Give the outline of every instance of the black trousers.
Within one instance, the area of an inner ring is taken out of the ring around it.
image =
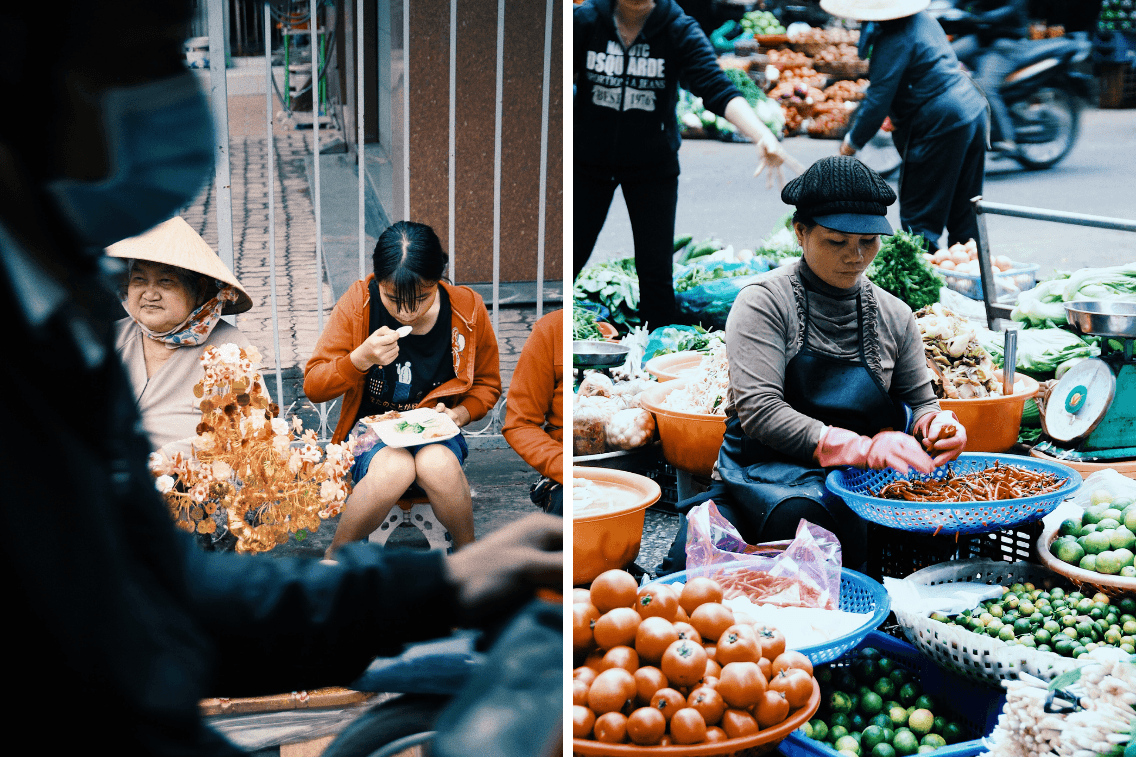
[[[639,311],[642,322],[651,329],[667,326],[675,322],[676,312],[672,278],[672,267],[675,221],[678,193],[678,176],[655,177],[643,176],[642,169],[627,171],[576,166],[573,178],[574,279],[586,265],[608,214],[616,187],[622,187],[633,233],[634,254],[640,289]]]
[[[903,160],[899,185],[900,221],[905,230],[922,235],[927,239],[931,250],[937,249],[945,226],[948,234],[948,246],[977,238],[977,218],[970,199],[982,194],[984,177],[988,117],[983,113],[974,121],[933,139],[920,139],[918,135],[911,135],[900,148]]]

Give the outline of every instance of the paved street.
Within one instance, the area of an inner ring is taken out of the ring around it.
[[[1136,110],[1085,110],[1079,140],[1065,160],[1050,170],[1031,172],[1003,161],[989,164],[983,196],[988,200],[1032,207],[1122,218],[1136,218],[1136,182],[1132,181],[1136,162]],[[764,177],[751,179],[757,156],[753,145],[686,139],[680,151],[681,168],[676,233],[689,233],[699,240],[714,235],[739,248],[751,248],[767,235],[778,219],[793,208],[782,203],[778,191],[767,189]],[[1136,234],[1053,224],[1006,217],[987,216],[992,250],[1016,261],[1039,264],[1041,277],[1057,269],[1067,270],[1136,260]],[[597,261],[632,254],[631,231],[621,193],[616,198],[591,259]],[[806,165],[836,153],[839,142],[795,136],[784,141],[784,147]],[[891,206],[888,218],[895,227],[899,220],[898,204]]]

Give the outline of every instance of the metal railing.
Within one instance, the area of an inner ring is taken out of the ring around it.
[[[1136,232],[1136,221],[1062,211],[1050,210],[985,201],[979,196],[971,199],[977,215],[978,235],[978,257],[985,309],[989,328],[994,330],[996,319],[1010,319],[1013,306],[998,302],[995,276],[990,249],[989,235],[984,215],[998,215],[1090,227]]]

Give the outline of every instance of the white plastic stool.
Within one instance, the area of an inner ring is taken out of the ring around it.
[[[452,550],[452,540],[449,533],[436,517],[427,497],[411,497],[399,500],[380,526],[368,536],[368,542],[385,545],[395,529],[404,524],[415,526],[425,537],[430,549],[439,549],[448,552]]]

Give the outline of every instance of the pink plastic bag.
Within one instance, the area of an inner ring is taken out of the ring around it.
[[[746,596],[756,604],[839,609],[841,574],[841,545],[833,534],[818,526],[801,519],[794,540],[750,545],[743,540],[734,526],[721,515],[711,499],[691,509],[688,515],[687,572],[689,576],[705,576],[715,579],[722,585],[725,599]],[[728,563],[741,563],[745,569],[722,569]]]

